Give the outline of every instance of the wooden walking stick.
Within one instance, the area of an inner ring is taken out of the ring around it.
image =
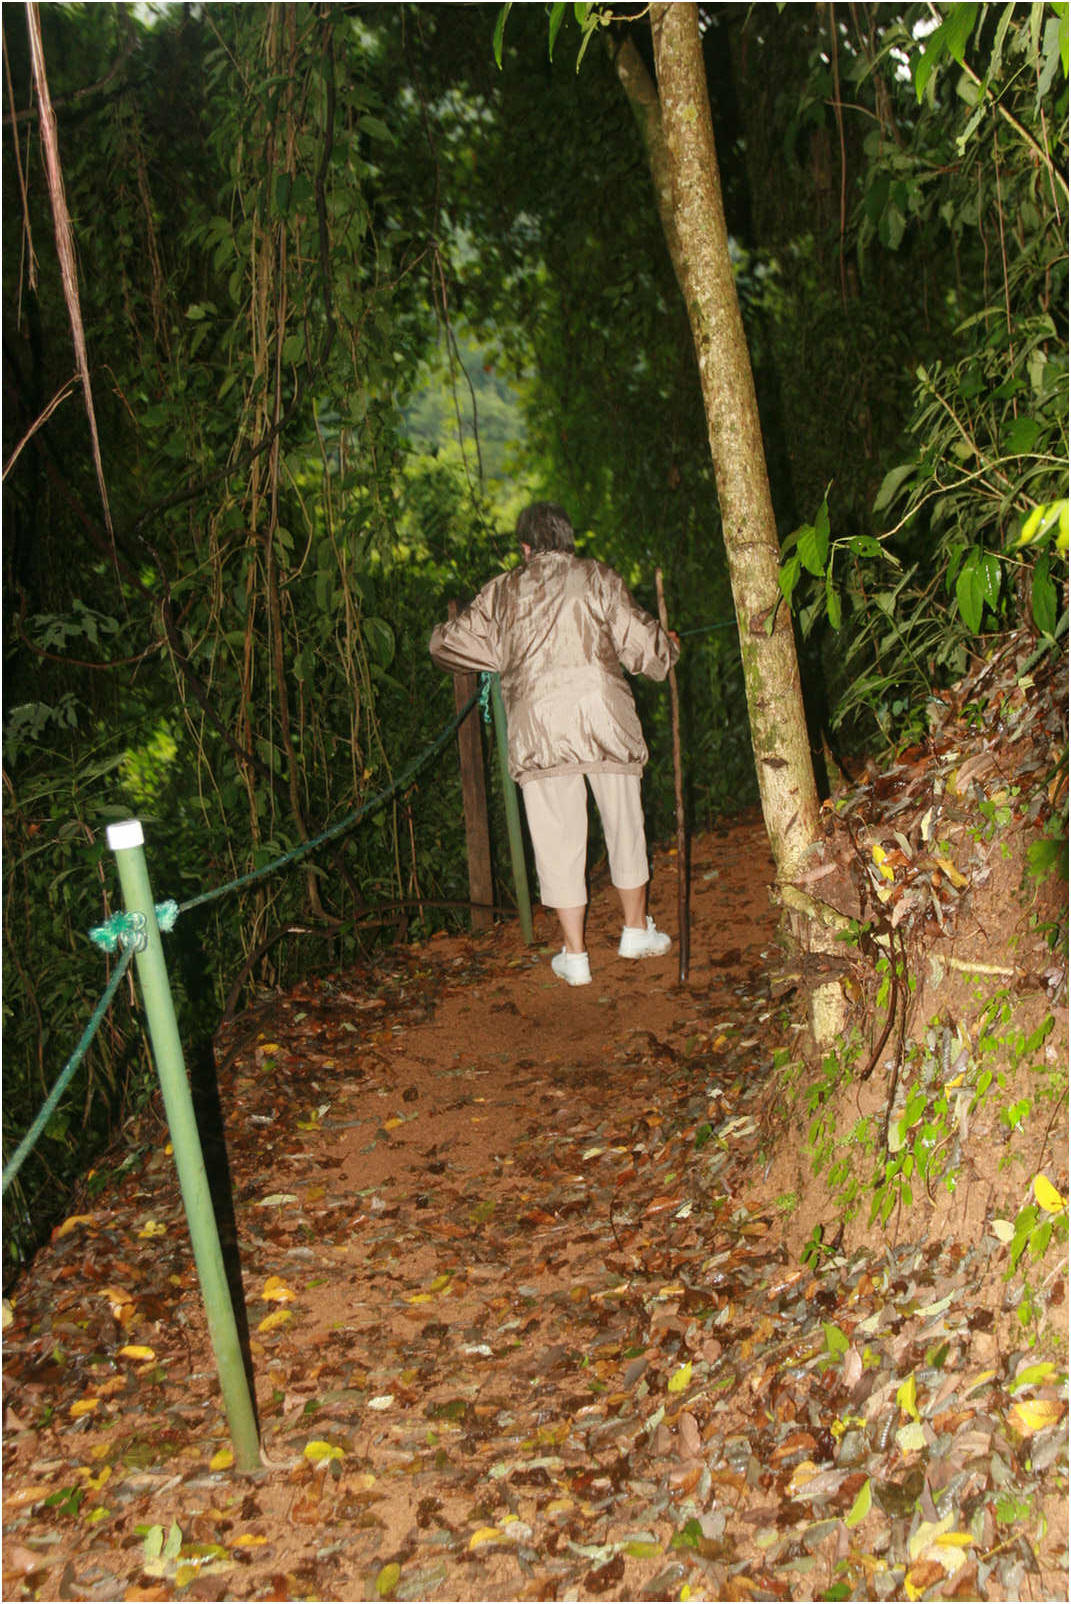
[[[677,837],[679,949],[679,981],[683,985],[687,978],[689,963],[689,925],[687,851],[683,795],[678,691],[675,668],[671,666],[668,674],[670,694]],[[655,574],[659,621],[664,631],[669,632],[668,617],[664,593],[661,568],[657,568]]]

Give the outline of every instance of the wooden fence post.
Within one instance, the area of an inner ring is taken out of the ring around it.
[[[479,707],[458,727],[460,768],[464,811],[472,930],[485,930],[493,924],[494,892]],[[453,674],[455,708],[458,712],[477,690],[477,674],[462,672]],[[458,603],[451,601],[448,610],[451,619],[457,615]]]

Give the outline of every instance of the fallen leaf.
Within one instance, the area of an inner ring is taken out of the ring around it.
[[[898,1388],[896,1394],[896,1401],[902,1411],[915,1421],[919,1421],[920,1417],[917,1406],[917,1386],[916,1377],[913,1372]]]
[[[98,1407],[100,1401],[97,1397],[76,1400],[69,1407],[69,1413],[73,1419],[94,1412]]]
[[[968,878],[959,872],[951,860],[943,856],[935,856],[934,860],[953,886],[957,889],[961,889],[968,885]]]
[[[502,1540],[503,1535],[499,1528],[492,1526],[485,1526],[478,1529],[471,1538],[468,1545],[470,1551],[484,1544],[491,1542],[497,1542]]]
[[[267,1278],[261,1294],[262,1300],[284,1303],[294,1300],[295,1294],[278,1275],[272,1275]]]
[[[51,1241],[54,1242],[64,1237],[80,1226],[94,1224],[98,1216],[94,1214],[71,1215],[51,1232]]]
[[[889,867],[887,860],[888,855],[878,843],[872,847],[872,854],[874,862],[883,878],[889,881],[893,881],[895,877],[893,869]]]
[[[680,1366],[669,1379],[666,1389],[673,1395],[684,1391],[689,1385],[691,1381],[693,1368],[692,1361],[689,1360]]]
[[[390,1562],[382,1567],[377,1575],[375,1585],[376,1593],[379,1598],[388,1598],[393,1594],[401,1574],[401,1566],[396,1562]]]
[[[151,1347],[140,1345],[126,1345],[118,1350],[118,1357],[139,1361],[151,1361],[155,1359],[155,1352]]]
[[[921,1558],[927,1548],[939,1538],[952,1529],[954,1522],[954,1515],[950,1512],[938,1522],[922,1520],[908,1541],[907,1549],[909,1561],[913,1564]]]
[[[937,1582],[944,1579],[945,1573],[944,1567],[938,1562],[926,1560],[912,1566],[905,1577],[904,1587],[908,1597],[914,1604]]]
[[[4,1509],[16,1509],[31,1505],[50,1495],[53,1489],[48,1483],[37,1483],[13,1490],[10,1494],[4,1495]]]
[[[1057,1214],[1067,1209],[1068,1204],[1044,1174],[1039,1174],[1034,1177],[1033,1186],[1035,1198],[1042,1209],[1049,1213]]]
[[[303,1451],[303,1456],[313,1464],[325,1463],[335,1460],[343,1460],[345,1451],[340,1447],[322,1440],[313,1440],[305,1444]]]
[[[257,1327],[258,1332],[265,1333],[276,1329],[293,1318],[293,1312],[289,1309],[284,1307],[275,1310],[261,1320]]]
[[[849,1513],[844,1520],[846,1528],[851,1529],[862,1522],[870,1512],[872,1505],[871,1479],[867,1478],[857,1494]]]
[[[1029,1435],[1058,1423],[1064,1412],[1064,1405],[1061,1400],[1049,1399],[1023,1399],[1013,1405],[1008,1415],[1009,1422],[1020,1435]]]
[[[221,1447],[212,1455],[209,1469],[214,1472],[222,1471],[230,1468],[234,1463],[233,1452],[229,1447]]]

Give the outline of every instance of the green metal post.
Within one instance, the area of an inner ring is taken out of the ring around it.
[[[126,913],[141,916],[145,941],[135,958],[154,1058],[160,1082],[185,1209],[238,1472],[248,1475],[262,1467],[253,1401],[250,1395],[195,1116],[143,848],[144,837],[140,820],[130,820],[108,827],[108,842],[115,854]]]
[[[491,695],[497,748],[501,773],[512,868],[520,922],[525,942],[531,945],[534,939],[531,905],[520,820],[517,786],[509,772],[506,716],[502,698],[499,677],[497,673],[491,675]]]

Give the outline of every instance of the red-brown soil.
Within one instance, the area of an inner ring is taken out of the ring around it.
[[[609,889],[596,887],[589,929],[594,984],[568,989],[548,969],[556,933],[541,913],[530,950],[512,925],[399,950],[367,969],[313,980],[243,1016],[217,1042],[220,1089],[266,1472],[247,1480],[226,1467],[227,1433],[177,1189],[158,1113],[132,1135],[144,1154],[56,1232],[17,1287],[5,1345],[4,1596],[11,1599],[1019,1598],[1066,1597],[1066,1282],[1047,1262],[1029,1331],[1018,1321],[1001,1278],[1001,1244],[982,1229],[1003,1201],[994,1163],[989,1203],[959,1238],[952,1223],[933,1238],[923,1216],[805,1267],[797,1248],[814,1226],[782,1181],[806,1135],[802,1093],[773,1068],[775,1050],[792,1037],[768,987],[780,958],[767,891],[771,869],[760,820],[749,816],[696,839],[692,853],[692,971],[677,984],[677,955],[636,964],[619,960]],[[675,857],[657,853],[652,911],[675,934]]]

